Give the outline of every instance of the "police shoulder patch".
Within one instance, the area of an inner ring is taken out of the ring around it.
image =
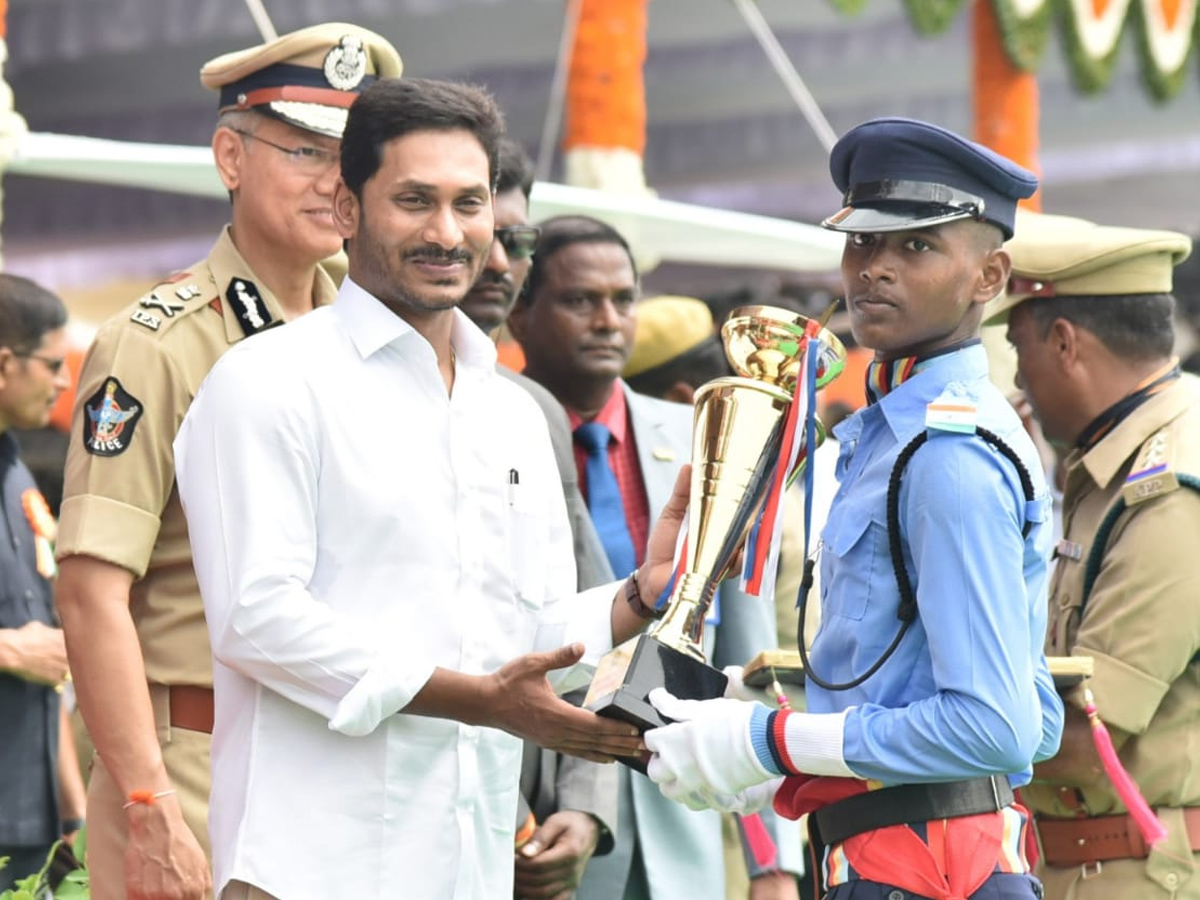
[[[234,278],[230,282],[225,295],[245,335],[249,336],[263,330],[272,324],[272,317],[254,282],[244,278]]]
[[[1179,488],[1179,483],[1171,467],[1173,449],[1168,431],[1164,428],[1152,435],[1140,448],[1122,488],[1122,495],[1127,506],[1146,501]]]
[[[116,377],[110,376],[85,402],[83,408],[83,440],[86,451],[94,456],[111,457],[123,453],[129,446],[143,411],[143,404],[126,391]]]

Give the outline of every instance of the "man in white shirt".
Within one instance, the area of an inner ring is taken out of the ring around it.
[[[553,692],[587,680],[581,657],[591,660],[640,629],[670,577],[671,555],[687,497],[683,478],[652,536],[647,561],[617,593],[615,583],[576,597],[570,534],[544,416],[524,391],[495,374],[495,347],[456,307],[480,272],[491,242],[497,146],[504,126],[492,101],[476,89],[444,82],[383,79],[364,92],[349,113],[332,218],[347,243],[350,273],[333,305],[237,347],[222,358],[195,399],[175,444],[178,477],[213,647],[216,700],[210,821],[216,891],[225,897],[488,898],[510,898],[520,738],[598,761],[643,750],[630,725],[596,717],[557,698]]]

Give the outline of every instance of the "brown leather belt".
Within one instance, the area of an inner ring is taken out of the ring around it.
[[[1129,815],[1109,816],[1074,819],[1036,818],[1036,824],[1045,863],[1049,865],[1067,867],[1119,859],[1145,859],[1150,853],[1135,822]],[[1183,811],[1190,848],[1194,851],[1200,851],[1200,807],[1187,807]]]
[[[169,699],[169,714],[170,724],[175,727],[211,734],[213,729],[214,713],[214,697],[212,688],[188,685],[173,685],[168,687]]]

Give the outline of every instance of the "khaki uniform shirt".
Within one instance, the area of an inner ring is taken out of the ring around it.
[[[1200,645],[1200,492],[1178,485],[1177,472],[1200,477],[1200,406],[1188,384],[1179,380],[1146,401],[1090,451],[1068,457],[1063,507],[1063,532],[1051,585],[1047,655],[1092,656],[1096,670],[1088,682],[1100,715],[1119,742],[1121,762],[1172,833],[1146,860],[1104,862],[1103,877],[1056,888],[1054,872],[1044,872],[1048,897],[1200,897],[1200,872],[1194,873],[1178,808],[1200,805],[1200,665],[1190,664]],[[1027,804],[1038,814],[1061,817],[1113,815],[1127,811],[1106,778],[1098,786],[1062,788],[1034,782],[1021,790]],[[1081,609],[1086,562],[1103,518],[1121,496],[1128,506],[1110,532],[1097,578]],[[1066,698],[1082,709],[1082,689]],[[1074,870],[1064,874],[1074,882],[1081,874]],[[1125,892],[1114,892],[1119,876]],[[1170,893],[1187,881],[1186,892]]]
[[[80,378],[67,464],[56,555],[88,555],[125,568],[136,576],[129,600],[150,683],[212,686],[211,655],[183,512],[176,489],[172,444],[183,418],[200,384],[221,355],[238,340],[284,321],[282,305],[256,277],[236,249],[226,228],[206,259],[162,283],[102,327],[86,357]],[[333,302],[337,286],[323,270],[318,270],[313,300],[317,306]]]

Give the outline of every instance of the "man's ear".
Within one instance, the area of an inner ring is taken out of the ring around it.
[[[1070,368],[1076,364],[1079,358],[1081,349],[1081,333],[1074,323],[1064,318],[1058,318],[1052,322],[1047,335],[1047,339],[1060,366],[1065,370]]]
[[[15,361],[15,356],[10,347],[4,346],[0,346],[0,388],[6,387],[7,383],[9,364]]]
[[[1012,266],[1011,257],[1004,248],[995,248],[988,251],[982,262],[979,281],[975,292],[972,298],[972,303],[985,304],[1001,295],[1008,282]]]
[[[246,151],[244,142],[239,134],[226,127],[219,127],[214,133],[212,140],[212,148],[215,166],[226,189],[232,192],[239,188],[243,178],[243,170]]]
[[[357,233],[362,212],[360,200],[339,177],[332,202],[332,216],[334,224],[343,240],[353,239]]]

